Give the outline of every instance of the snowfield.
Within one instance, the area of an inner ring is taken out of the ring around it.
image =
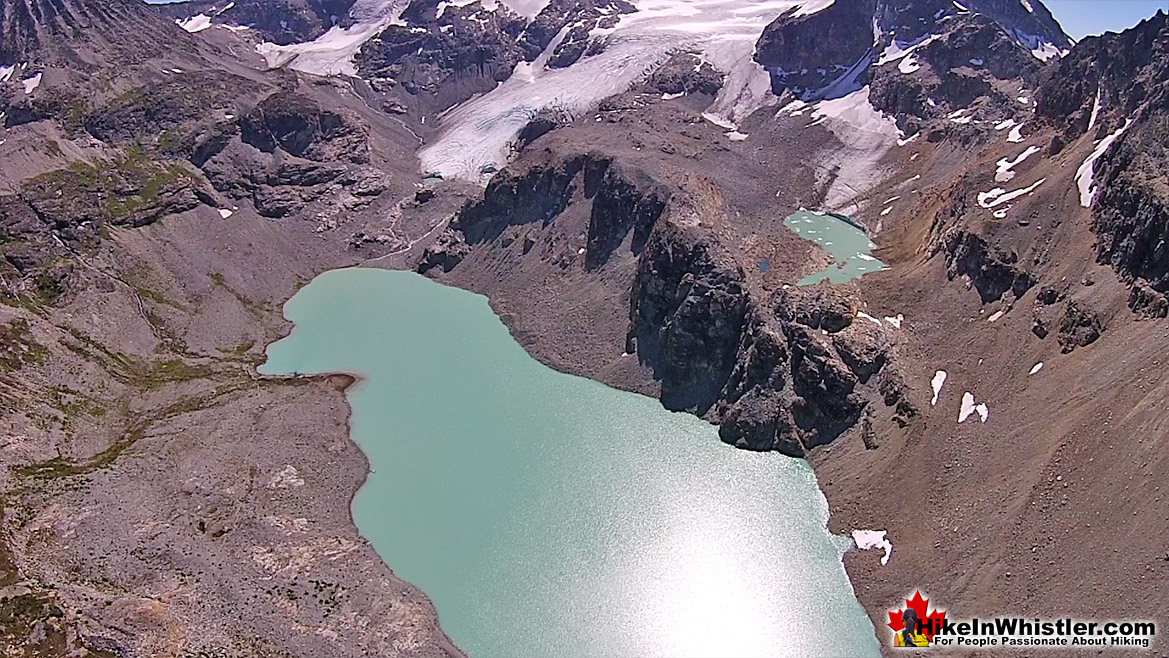
[[[737,132],[737,123],[772,99],[768,73],[752,59],[755,44],[763,29],[780,14],[796,6],[801,13],[813,13],[831,5],[831,0],[760,0],[639,0],[636,13],[624,15],[613,29],[594,31],[594,35],[606,34],[611,42],[602,53],[582,59],[568,68],[548,70],[543,66],[564,35],[560,34],[532,64],[520,63],[510,78],[493,90],[454,109],[441,118],[442,134],[419,153],[423,170],[451,177],[479,181],[483,169],[504,164],[510,141],[534,114],[545,107],[557,107],[578,116],[605,97],[622,91],[650,73],[673,52],[687,51],[696,53],[715,68],[727,73],[724,85],[709,112],[728,131]]]
[[[364,43],[375,36],[399,18],[400,14],[409,5],[409,0],[357,0],[350,12],[357,22],[348,28],[334,27],[313,41],[282,46],[267,41],[257,45],[256,49],[272,68],[287,66],[293,69],[324,76],[333,75],[357,75],[353,57]]]
[[[1131,123],[1132,119],[1126,119],[1125,124],[1099,141],[1093,151],[1076,171],[1075,178],[1079,193],[1081,205],[1090,208],[1096,191],[1093,187],[1094,169],[1094,162],[1105,153],[1115,140],[1121,136]]]

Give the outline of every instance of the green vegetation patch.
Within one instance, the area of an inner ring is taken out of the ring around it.
[[[4,325],[0,326],[0,373],[15,371],[27,365],[38,365],[45,362],[49,354],[47,349],[36,342],[32,336],[28,321],[23,318],[17,318]]]

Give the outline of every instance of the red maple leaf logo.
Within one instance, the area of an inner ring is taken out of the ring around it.
[[[918,620],[922,622],[921,629],[923,634],[932,642],[936,631],[940,630],[941,625],[945,618],[945,611],[937,610],[927,613],[929,600],[922,597],[919,591],[915,591],[913,598],[905,600],[906,606],[916,612]],[[905,627],[901,617],[905,608],[900,608],[895,611],[888,611],[889,621],[888,625],[895,633],[900,631]]]

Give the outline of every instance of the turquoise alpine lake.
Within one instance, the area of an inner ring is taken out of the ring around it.
[[[288,337],[270,345],[262,374],[352,373],[363,377],[349,392],[352,436],[368,457],[372,471],[351,505],[356,525],[398,577],[417,585],[435,603],[443,629],[473,658],[652,656],[878,656],[874,627],[857,602],[840,560],[850,541],[827,532],[828,507],[805,460],[739,450],[720,442],[715,427],[691,415],[666,411],[656,400],[555,371],[530,358],[492,311],[485,297],[440,285],[414,273],[368,269],[344,269],[323,273],[286,303],[284,313],[296,326]]]
[[[797,281],[797,285],[812,285],[824,279],[832,283],[843,283],[867,273],[884,269],[884,264],[871,255],[874,245],[860,228],[831,214],[802,210],[787,217],[784,221],[784,225],[801,237],[813,241],[833,257],[837,263]]]

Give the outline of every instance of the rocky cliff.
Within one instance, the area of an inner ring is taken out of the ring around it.
[[[1165,244],[1169,236],[1169,180],[1165,173],[1169,163],[1169,16],[1162,12],[1125,33],[1086,38],[1067,58],[1048,71],[1036,112],[1058,128],[1062,140],[1070,141],[1091,132],[1099,144],[1110,133],[1115,139],[1091,166],[1094,193],[1088,195],[1093,217],[1093,229],[1098,238],[1096,255],[1099,262],[1109,264],[1131,285],[1130,306],[1140,313],[1164,318],[1169,310],[1169,253]]]

